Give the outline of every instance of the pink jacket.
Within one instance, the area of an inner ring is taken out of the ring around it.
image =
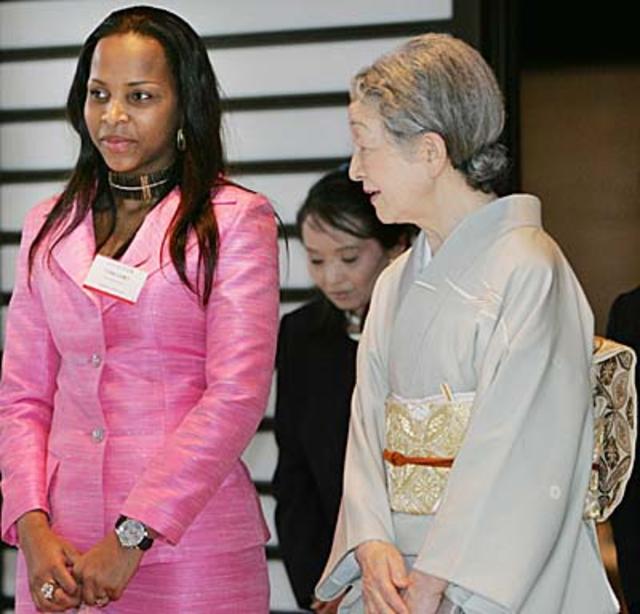
[[[38,252],[29,290],[27,279],[27,250],[54,201],[47,201],[30,212],[24,228],[15,287],[9,310],[0,397],[0,468],[3,480],[2,538],[13,545],[16,541],[15,521],[28,510],[41,509],[49,512],[54,529],[84,551],[111,530],[120,513],[142,520],[163,536],[143,558],[143,564],[230,551],[264,543],[268,536],[255,491],[240,456],[254,434],[266,407],[275,351],[278,311],[277,235],[273,212],[264,197],[231,185],[219,190],[213,201],[221,239],[213,292],[206,310],[178,278],[165,245],[161,259],[161,245],[180,198],[176,189],[149,213],[121,262],[146,270],[149,274],[136,305],[101,296],[81,287],[93,258],[95,242],[91,215],[54,249],[48,265]],[[192,236],[187,250],[187,269],[193,280],[197,262],[197,242]]]

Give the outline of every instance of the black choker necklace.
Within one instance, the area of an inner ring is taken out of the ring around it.
[[[138,175],[132,174],[120,174],[110,171],[108,174],[108,181],[113,195],[131,200],[138,200],[150,202],[167,193],[175,182],[175,167],[171,166],[158,172]]]

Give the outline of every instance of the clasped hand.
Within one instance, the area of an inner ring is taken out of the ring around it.
[[[74,546],[59,536],[50,528],[46,514],[34,511],[27,514],[18,522],[20,547],[25,557],[28,573],[30,593],[37,609],[46,612],[59,612],[78,607],[83,604],[100,606],[120,598],[129,581],[137,569],[143,554],[140,550],[121,548],[114,531],[82,555]],[[42,587],[48,584],[53,585],[54,589],[51,595],[46,595]]]
[[[441,601],[447,582],[439,578],[414,570],[408,573],[402,555],[393,544],[381,541],[367,541],[356,548],[356,557],[362,570],[362,591],[365,614],[435,614]]]
[[[104,605],[109,601],[118,600],[137,569],[144,553],[137,549],[125,549],[120,545],[114,531],[110,532],[105,538],[84,554],[78,556],[74,562],[72,572],[75,579],[80,585],[82,593],[82,601],[89,605]]]

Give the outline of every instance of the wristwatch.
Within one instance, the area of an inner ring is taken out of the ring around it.
[[[117,521],[115,527],[115,531],[120,544],[123,547],[129,549],[135,548],[144,551],[148,550],[153,545],[153,540],[150,536],[147,527],[140,521],[124,516],[120,516]]]

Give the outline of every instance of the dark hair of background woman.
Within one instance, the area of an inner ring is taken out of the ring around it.
[[[206,48],[194,30],[181,18],[165,10],[146,6],[135,6],[113,12],[89,35],[81,50],[67,101],[67,114],[81,141],[80,153],[71,177],[30,247],[29,258],[30,270],[39,246],[50,233],[66,225],[52,246],[78,226],[102,194],[108,191],[108,169],[91,139],[84,118],[84,107],[91,62],[96,45],[101,39],[111,35],[133,33],[153,38],[162,45],[176,84],[181,125],[187,142],[186,152],[176,151],[177,183],[182,191],[178,209],[167,234],[171,259],[181,280],[187,287],[201,296],[202,304],[206,305],[211,293],[217,256],[218,236],[216,219],[210,203],[212,188],[223,181],[225,162],[221,135],[221,107],[217,81],[207,55]],[[185,266],[185,251],[188,235],[191,229],[196,232],[199,248],[198,274],[195,286],[187,277]],[[115,222],[115,206],[112,201],[112,232]]]
[[[309,217],[322,224],[363,239],[376,239],[384,249],[391,249],[403,240],[408,244],[415,231],[415,226],[408,224],[383,224],[377,217],[368,195],[363,191],[361,183],[349,180],[347,168],[341,168],[324,176],[312,186],[302,206],[297,213],[297,226],[301,234],[303,222]]]

